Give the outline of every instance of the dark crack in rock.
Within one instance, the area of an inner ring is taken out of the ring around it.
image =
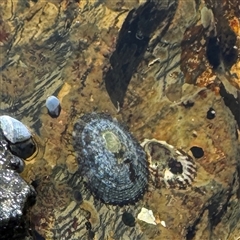
[[[34,204],[36,195],[35,191],[23,180],[17,172],[22,172],[24,165],[23,161],[19,158],[11,154],[7,147],[7,144],[5,140],[3,140],[3,135],[1,132],[0,153],[0,233],[1,239],[24,239],[24,237],[28,235],[28,223],[26,220],[26,215],[28,208]]]
[[[216,36],[210,36],[208,40],[206,52],[209,62],[213,67],[215,70],[223,61],[225,68],[230,69],[234,63],[236,63],[238,56],[238,52],[236,48],[235,49],[237,38],[237,37],[233,30],[230,27],[226,19],[222,18],[221,19],[217,25],[217,31]]]

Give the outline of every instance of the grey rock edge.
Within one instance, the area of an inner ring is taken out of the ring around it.
[[[27,214],[29,207],[33,205],[35,202],[36,193],[34,189],[26,183],[16,171],[12,169],[11,164],[11,160],[16,157],[7,149],[7,145],[0,128],[0,239],[23,239],[28,235],[28,225]]]

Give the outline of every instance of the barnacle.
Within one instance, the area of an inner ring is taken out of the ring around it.
[[[116,121],[106,114],[89,113],[82,116],[75,124],[73,134],[73,144],[76,152],[80,170],[83,176],[85,177],[88,187],[95,197],[102,200],[103,202],[111,204],[122,205],[136,201],[142,196],[147,186],[148,180],[148,169],[145,152],[140,145],[126,129]]]
[[[196,168],[195,164],[193,160],[189,155],[182,151],[174,148],[173,146],[169,144],[164,141],[160,141],[155,139],[145,139],[141,144],[146,152],[147,154],[154,182],[156,186],[164,184],[163,185],[168,188],[172,187],[185,188],[190,185],[193,181],[196,175]]]

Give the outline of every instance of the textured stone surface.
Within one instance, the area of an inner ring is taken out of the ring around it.
[[[1,239],[24,239],[24,237],[29,235],[28,230],[29,224],[26,215],[28,211],[30,206],[34,204],[35,200],[36,193],[20,176],[17,172],[21,170],[23,164],[24,163],[20,162],[16,165],[16,156],[12,155],[6,147],[7,143],[4,139],[0,128],[0,231]],[[21,159],[17,159],[17,160],[22,161]]]
[[[238,136],[240,123],[239,104],[239,42],[239,31],[240,4],[239,0],[199,1],[189,0],[167,1],[109,1],[37,0],[39,1],[6,1],[1,4],[0,37],[1,53],[0,57],[1,85],[1,112],[14,114],[34,130],[40,148],[36,158],[28,162],[23,177],[37,186],[38,198],[31,214],[32,226],[36,231],[47,239],[95,239],[115,239],[220,239],[236,239],[240,236],[239,215],[239,140]],[[106,205],[95,199],[84,185],[78,167],[71,139],[74,124],[81,114],[92,112],[106,112],[126,124],[138,141],[142,142],[145,138],[163,141],[191,155],[190,149],[195,146],[203,149],[204,154],[202,158],[193,159],[196,165],[196,176],[191,186],[184,189],[172,189],[158,187],[150,182],[148,191],[140,202],[120,208]],[[151,225],[137,220],[134,227],[126,226],[122,220],[122,213],[129,212],[136,218],[142,207],[153,210],[157,225]],[[44,104],[49,95],[56,95],[60,101],[62,109],[60,116],[55,119],[50,118]],[[205,7],[212,10],[213,16],[208,27],[201,22],[201,10]],[[207,113],[211,107],[215,110],[215,118],[207,119]],[[165,221],[166,227],[161,225],[160,221]]]
[[[31,203],[32,205],[34,202],[35,193],[19,175],[13,170],[5,169],[0,171],[0,186],[1,184],[0,193],[0,229],[1,239],[23,239],[28,233],[28,228],[27,230],[28,225],[26,222],[26,211],[29,207]]]

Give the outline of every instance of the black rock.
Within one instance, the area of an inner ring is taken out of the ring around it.
[[[13,154],[21,158],[26,159],[33,155],[34,154],[36,150],[36,146],[31,137],[30,139],[26,140],[26,141],[13,144],[9,143],[9,148]]]
[[[92,226],[90,222],[89,221],[85,223],[86,229],[87,230],[91,230],[92,228]]]
[[[207,119],[211,120],[214,119],[216,114],[214,109],[213,108],[209,108],[209,110],[207,112]]]
[[[122,220],[124,224],[130,227],[134,227],[135,225],[135,219],[132,214],[128,212],[124,212],[122,216]]]
[[[8,144],[3,135],[2,131],[0,131],[0,239],[7,239],[5,240],[14,239],[23,239],[27,236],[29,236],[28,230],[29,228],[29,222],[27,218],[27,211],[35,202],[36,197],[36,193],[34,189],[25,182],[18,173],[22,171],[24,167],[24,161],[11,153],[8,147]]]
[[[34,240],[45,240],[45,238],[35,230],[33,230],[33,232]]]
[[[203,157],[204,153],[203,149],[200,147],[194,146],[190,148],[190,149],[192,153],[195,158],[199,158]]]

